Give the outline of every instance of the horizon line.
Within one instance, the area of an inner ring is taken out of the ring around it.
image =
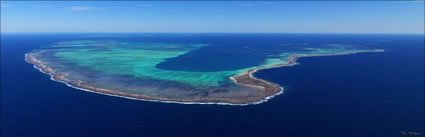
[[[41,33],[46,34],[51,33],[74,34],[85,34],[83,33],[89,34],[100,33],[121,34],[125,33],[130,34],[140,34],[144,33],[149,34],[409,34],[424,35],[425,33],[425,32],[421,33],[402,33],[404,32],[395,33],[369,32],[0,32],[1,34],[14,33],[21,33],[34,34]]]

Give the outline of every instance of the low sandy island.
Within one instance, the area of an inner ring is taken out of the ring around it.
[[[289,57],[288,63],[284,64],[280,64],[272,66],[267,67],[263,67],[250,70],[244,74],[236,76],[230,77],[234,82],[240,85],[259,89],[263,96],[258,98],[253,101],[252,99],[237,99],[215,98],[205,98],[183,99],[174,99],[155,97],[151,97],[138,94],[122,92],[99,88],[86,85],[82,84],[83,82],[79,80],[70,80],[65,77],[70,74],[67,73],[57,72],[49,67],[43,62],[37,59],[37,56],[43,52],[43,51],[29,53],[25,55],[25,60],[29,63],[34,64],[34,67],[38,69],[42,72],[50,75],[52,80],[64,83],[71,87],[86,91],[108,95],[122,97],[132,99],[151,101],[171,103],[192,104],[210,104],[233,105],[241,105],[258,104],[266,101],[272,97],[279,94],[283,92],[283,88],[276,84],[254,77],[252,74],[259,70],[279,67],[297,65],[296,59],[301,57],[324,56],[342,55],[359,53],[368,52],[382,52],[385,50],[359,50],[361,51],[346,52],[334,54],[327,54],[305,55],[293,55]]]
[[[248,86],[256,88],[261,88],[264,93],[264,98],[267,99],[273,96],[283,92],[283,88],[276,84],[260,79],[257,78],[253,76],[253,73],[257,72],[258,70],[274,68],[288,66],[292,66],[297,64],[296,60],[299,58],[304,57],[325,56],[343,55],[359,53],[370,52],[382,52],[385,50],[379,49],[375,50],[368,50],[347,52],[331,54],[322,54],[302,55],[293,55],[289,57],[288,62],[284,64],[280,64],[268,67],[262,67],[250,70],[246,73],[238,76],[230,77],[234,82],[241,85]]]

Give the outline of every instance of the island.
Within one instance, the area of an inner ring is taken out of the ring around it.
[[[262,103],[284,92],[284,88],[275,83],[255,77],[255,72],[265,69],[297,65],[296,59],[303,57],[342,55],[369,52],[382,52],[385,50],[379,49],[354,48],[341,45],[330,45],[319,48],[302,48],[301,50],[285,52],[278,55],[271,56],[264,61],[264,63],[241,69],[210,72],[182,71],[161,69],[157,67],[158,64],[170,58],[174,58],[204,47],[208,46],[208,44],[187,44],[165,43],[146,43],[111,41],[70,41],[52,44],[50,46],[35,50],[25,55],[25,60],[36,68],[42,72],[50,75],[52,80],[64,83],[71,87],[85,91],[107,95],[139,100],[171,103],[192,104],[249,105]]]

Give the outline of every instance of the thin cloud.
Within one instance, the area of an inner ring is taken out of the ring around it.
[[[0,4],[0,7],[7,7],[9,5],[5,4]]]
[[[94,7],[80,6],[73,6],[69,8],[74,11],[83,11],[92,10],[101,9],[99,8]]]
[[[265,2],[264,4],[268,5],[269,4],[275,4],[275,2]]]
[[[409,0],[405,1],[400,1],[398,2],[406,3],[410,2],[421,3],[425,2],[424,0]]]
[[[41,8],[50,8],[55,6],[53,5],[36,5],[36,7]]]
[[[239,6],[246,7],[253,7],[257,5],[255,4],[242,4]]]
[[[139,4],[136,6],[145,7],[151,7],[153,5],[149,4]]]

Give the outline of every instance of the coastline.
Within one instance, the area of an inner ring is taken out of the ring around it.
[[[94,93],[136,100],[140,100],[154,102],[172,103],[185,104],[206,104],[229,105],[234,105],[241,106],[259,104],[263,103],[274,97],[283,93],[284,88],[276,84],[267,81],[262,79],[257,78],[252,74],[260,70],[281,67],[288,66],[292,66],[298,64],[296,61],[299,58],[303,57],[326,56],[344,55],[360,53],[371,52],[382,52],[385,50],[379,49],[375,50],[365,50],[346,52],[331,54],[324,54],[302,55],[293,55],[288,59],[288,63],[275,65],[266,67],[261,67],[249,70],[245,74],[234,76],[228,77],[235,83],[244,86],[261,89],[263,93],[263,95],[260,100],[254,101],[248,101],[231,99],[215,98],[207,98],[185,99],[174,99],[155,97],[150,97],[138,94],[121,92],[94,87],[82,84],[81,85],[82,81],[76,80],[70,80],[64,77],[68,75],[67,73],[57,72],[47,66],[41,61],[36,58],[37,54],[41,53],[44,51],[33,52],[25,54],[25,60],[29,63],[34,65],[33,67],[37,69],[41,72],[50,75],[51,80],[63,83],[70,87],[77,89]]]
[[[288,63],[275,65],[266,67],[262,67],[249,70],[248,71],[247,73],[241,75],[235,76],[230,77],[230,79],[234,81],[237,84],[256,88],[260,88],[264,89],[265,97],[277,95],[282,93],[284,89],[280,86],[271,82],[266,81],[262,79],[257,78],[252,74],[260,70],[289,66],[293,66],[299,64],[295,61],[299,58],[304,57],[330,56],[343,55],[344,55],[360,53],[373,52],[383,52],[385,51],[381,49],[378,49],[374,50],[363,50],[347,52],[338,53],[330,54],[322,54],[302,55],[291,55],[288,60]]]

